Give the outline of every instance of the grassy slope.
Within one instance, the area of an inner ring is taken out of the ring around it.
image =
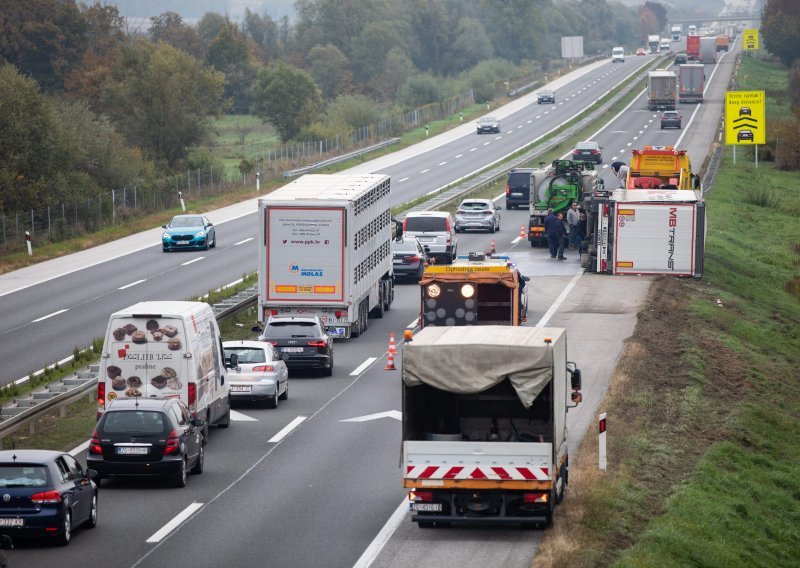
[[[588,435],[571,476],[570,491],[555,528],[543,542],[534,566],[795,566],[800,534],[800,383],[797,369],[800,362],[800,173],[775,171],[767,162],[754,167],[752,153],[740,147],[734,168],[729,148],[713,192],[709,197],[705,273],[702,281],[662,279],[653,286],[647,308],[641,312],[635,334],[628,343],[602,408],[609,413],[609,470],[604,475],[597,471],[597,438]],[[777,79],[771,65],[746,60],[740,80],[741,88],[754,88]]]

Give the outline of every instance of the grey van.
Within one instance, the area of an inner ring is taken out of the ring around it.
[[[457,254],[457,239],[455,233],[455,225],[451,214],[445,211],[412,211],[407,214],[403,222],[404,228],[403,233],[405,238],[416,238],[419,243],[428,250],[428,256],[444,259],[448,263],[453,261]]]
[[[526,209],[529,207],[530,199],[531,186],[533,182],[533,168],[515,168],[509,171],[507,182],[506,191],[506,209],[512,209],[518,207],[522,207]]]

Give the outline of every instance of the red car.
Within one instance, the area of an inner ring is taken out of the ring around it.
[[[636,51],[636,55],[638,56],[642,56],[646,55],[646,52],[644,48],[638,48]]]

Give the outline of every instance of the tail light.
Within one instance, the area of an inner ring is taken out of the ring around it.
[[[429,491],[413,491],[409,493],[409,500],[413,501],[417,501],[428,502],[433,501],[433,492]]]
[[[197,412],[196,411],[197,386],[195,382],[189,382],[188,385],[188,402],[189,410],[193,413]]]
[[[407,219],[404,218],[402,223],[403,227],[403,232],[405,233],[407,229]]]
[[[335,315],[337,318],[342,317],[345,312],[339,311],[334,311]]]
[[[261,365],[252,368],[253,373],[254,372],[273,372],[275,368],[271,365]]]
[[[278,341],[276,340],[270,340],[267,342],[273,345],[273,346],[277,346],[278,345]]]
[[[40,505],[45,504],[53,504],[58,503],[62,501],[61,495],[59,491],[53,490],[32,494],[31,501],[36,504]]]
[[[278,310],[271,310],[271,312],[270,312],[272,316],[277,316],[278,314]]]
[[[311,340],[313,341],[308,341],[308,346],[313,347],[321,348],[326,347],[326,342],[323,340]]]
[[[598,154],[600,153],[599,150],[593,150],[593,154],[597,155]]]
[[[97,397],[97,414],[98,420],[104,411],[105,407],[105,382],[101,380],[98,382]]]
[[[493,213],[489,210],[484,210],[486,211],[482,211],[482,214],[485,215],[490,215]]]
[[[102,455],[102,449],[96,429],[92,434],[89,447],[89,453],[96,455]]]
[[[535,493],[527,493],[523,494],[523,501],[526,503],[547,503],[548,499],[548,494],[545,492],[537,492]]]
[[[420,260],[420,257],[417,255],[410,255],[412,256],[408,256],[404,257],[404,261],[409,262],[416,262]]]
[[[460,215],[460,214],[464,214],[464,211],[459,209],[456,213]]]
[[[179,445],[179,436],[177,430],[173,430],[169,433],[164,450],[164,455],[178,454],[180,448]]]
[[[451,229],[449,219],[445,219],[447,236],[446,242],[451,244],[452,240]]]
[[[510,193],[510,184],[507,184],[506,189],[506,195],[507,197]]]
[[[579,155],[579,151],[580,150],[574,149],[572,153],[574,154],[572,155]]]

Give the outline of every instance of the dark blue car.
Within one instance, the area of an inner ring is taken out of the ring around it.
[[[93,529],[97,523],[98,489],[93,479],[97,472],[84,469],[70,454],[46,450],[0,450],[0,534],[12,537],[45,537],[63,545],[69,544],[74,528],[82,525]]]
[[[216,237],[214,225],[204,215],[177,215],[166,225],[161,226],[165,230],[162,236],[162,247],[164,252],[182,249],[196,249],[207,250],[216,246]]]

